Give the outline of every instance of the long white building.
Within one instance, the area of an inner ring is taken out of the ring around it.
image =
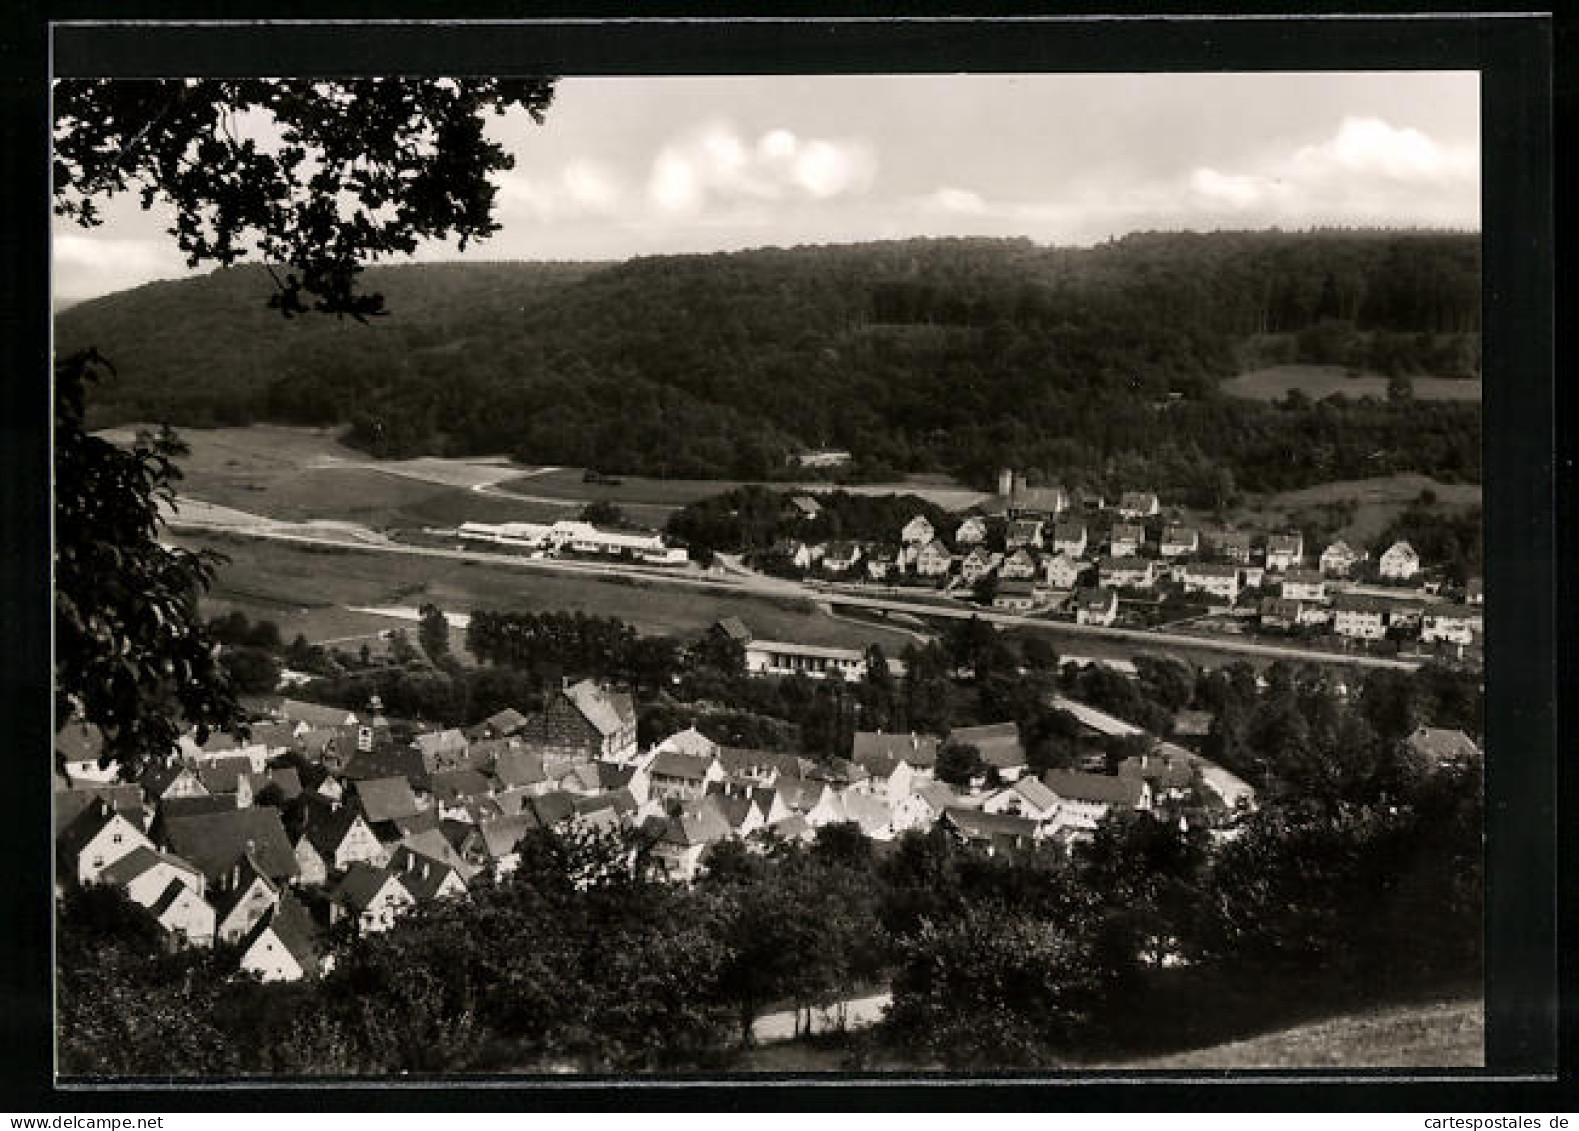
[[[570,550],[577,553],[617,556],[628,554],[646,562],[664,564],[683,564],[686,558],[685,550],[668,546],[660,534],[654,533],[606,530],[579,520],[561,520],[551,525],[524,523],[489,524],[472,522],[463,523],[457,531],[462,538],[487,541],[527,549]]]

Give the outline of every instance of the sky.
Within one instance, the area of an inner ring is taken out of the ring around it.
[[[1475,72],[1323,74],[935,75],[565,78],[542,126],[522,114],[496,120],[491,132],[515,155],[515,169],[500,175],[496,215],[503,228],[462,256],[443,243],[422,248],[418,260],[585,260],[923,236],[1025,236],[1041,244],[1087,245],[1138,230],[1395,225],[1479,229],[1479,87]],[[105,224],[90,231],[55,222],[52,283],[56,306],[188,272],[159,212],[144,213],[129,195],[108,203]]]

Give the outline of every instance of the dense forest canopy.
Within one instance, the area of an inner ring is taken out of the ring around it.
[[[63,311],[56,331],[63,347],[91,341],[115,359],[121,378],[101,390],[100,423],[153,418],[191,426],[259,421],[348,426],[350,441],[380,456],[509,452],[527,462],[593,466],[612,473],[763,478],[789,473],[785,459],[799,447],[838,446],[854,452],[856,476],[944,469],[977,481],[1002,464],[1105,472],[1143,454],[1137,476],[1182,489],[1225,454],[1231,471],[1274,474],[1273,487],[1394,470],[1429,470],[1446,478],[1479,478],[1477,405],[1333,404],[1251,405],[1215,395],[1216,379],[1267,361],[1302,361],[1444,376],[1479,376],[1479,236],[1431,231],[1142,233],[1087,249],[1043,248],[1027,240],[923,240],[637,259],[617,264],[449,264],[372,268],[365,279],[400,317],[366,325],[310,320],[282,328],[254,298],[270,286],[262,268],[234,268],[184,282],[152,284]],[[1290,463],[1291,439],[1313,434],[1317,443]]]

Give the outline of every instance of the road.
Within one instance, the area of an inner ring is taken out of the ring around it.
[[[317,546],[330,545],[361,553],[389,553],[456,561],[467,561],[527,570],[600,575],[609,578],[766,597],[795,598],[818,604],[832,600],[839,604],[930,617],[965,619],[975,617],[997,625],[1055,630],[1061,634],[1137,644],[1153,648],[1174,645],[1234,655],[1309,662],[1340,663],[1359,667],[1416,670],[1419,662],[1356,654],[1339,654],[1229,638],[1084,625],[986,609],[826,592],[791,580],[774,578],[745,570],[736,562],[729,562],[722,571],[728,576],[702,576],[620,564],[559,559],[539,559],[461,549],[419,546],[393,542],[374,543],[350,537],[338,538],[333,530],[320,528],[301,534],[280,525],[241,526],[178,515],[169,520],[172,528],[215,532]]]

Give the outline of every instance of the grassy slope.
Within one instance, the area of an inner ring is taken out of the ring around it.
[[[1411,1068],[1476,1067],[1484,1065],[1484,1006],[1482,1001],[1470,1000],[1382,1008],[1340,1016],[1225,1044],[1116,1065],[1128,1069],[1281,1069],[1406,1067]]]
[[[183,534],[177,541],[188,546],[212,545],[231,557],[210,596],[215,608],[237,607],[275,621],[288,638],[301,631],[312,640],[395,626],[400,622],[347,612],[345,606],[413,605],[432,600],[445,610],[581,611],[623,619],[643,633],[697,636],[720,617],[739,615],[762,637],[828,645],[861,646],[875,641],[896,652],[912,639],[908,633],[836,619],[803,604],[661,585],[647,586],[476,563],[354,552],[326,552],[297,544]]]
[[[1338,392],[1352,398],[1367,396],[1385,399],[1387,395],[1388,377],[1374,374],[1350,377],[1342,366],[1282,365],[1253,371],[1222,381],[1219,385],[1220,391],[1235,397],[1264,401],[1281,400],[1292,388],[1299,388],[1315,401]],[[1421,376],[1411,378],[1416,399],[1477,401],[1481,400],[1481,381]]]

